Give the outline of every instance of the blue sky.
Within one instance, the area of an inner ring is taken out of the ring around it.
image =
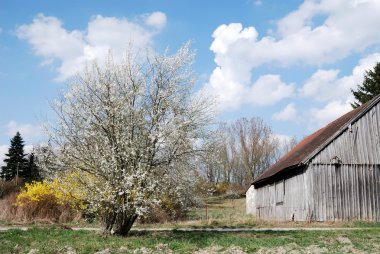
[[[43,141],[44,137],[39,126],[45,119],[54,117],[49,105],[65,86],[72,75],[88,61],[103,57],[108,48],[112,48],[114,54],[122,54],[130,41],[161,53],[168,46],[173,53],[188,40],[192,40],[192,48],[197,51],[194,69],[198,77],[196,88],[217,97],[219,101],[219,120],[230,121],[242,117],[262,117],[273,129],[274,133],[283,139],[292,136],[301,138],[350,110],[351,95],[349,91],[362,81],[364,72],[380,60],[380,34],[377,29],[380,22],[380,1],[374,0],[276,1],[256,0],[187,1],[181,0],[99,1],[37,1],[0,0],[0,161],[9,144],[9,139],[19,130],[29,146]]]

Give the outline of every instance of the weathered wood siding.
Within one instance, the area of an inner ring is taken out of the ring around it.
[[[380,109],[380,104],[377,104],[359,119],[348,127],[342,134],[337,137],[327,146],[316,155],[310,162],[309,169],[312,173],[313,183],[312,193],[314,198],[311,205],[314,212],[313,219],[317,221],[350,220],[359,220],[380,221]],[[341,164],[337,165],[331,164],[334,157],[338,158]]]
[[[311,218],[316,221],[329,221],[352,220],[375,221],[380,221],[380,167],[376,165],[310,165],[308,171],[312,172],[313,184],[311,188],[313,198],[311,199],[310,207],[313,212]]]
[[[313,164],[330,164],[332,158],[336,156],[341,160],[342,164],[352,164],[375,165],[380,165],[380,104],[378,104],[355,122],[338,137],[334,140],[314,157],[311,162]]]
[[[310,207],[310,173],[307,171],[293,177],[256,189],[256,218],[264,220],[287,221],[295,220],[293,221],[304,221],[309,220],[311,214]]]
[[[305,172],[285,180],[256,189],[256,217],[263,220],[286,221],[346,221],[351,220],[374,221],[380,221],[380,165],[355,165],[311,164]],[[283,204],[281,202],[281,188],[284,188]]]
[[[309,161],[307,169],[303,173],[279,182],[261,187],[256,190],[256,218],[267,220],[288,221],[292,220],[299,221],[330,221],[351,220],[380,221],[380,104],[378,103],[362,117],[352,124],[341,134]],[[281,201],[281,188],[285,189],[282,203]]]

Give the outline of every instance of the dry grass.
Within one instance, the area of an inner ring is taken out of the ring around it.
[[[137,224],[136,227],[149,228],[166,228],[199,227],[232,227],[255,226],[256,224],[255,218],[249,215],[246,215],[245,208],[245,198],[233,199],[227,199],[222,196],[217,196],[215,197],[209,197],[204,199],[205,205],[201,208],[195,208],[190,211],[186,218],[182,220],[158,224]]]
[[[38,224],[42,224],[63,223],[75,221],[80,219],[81,215],[66,205],[59,205],[52,201],[47,200],[43,202],[31,203],[21,206],[16,205],[16,199],[20,192],[20,187],[16,186],[16,187],[10,183],[1,186],[6,186],[6,194],[0,198],[0,221],[4,221],[8,224],[31,224],[29,223]]]
[[[24,181],[23,179],[19,179],[19,180],[17,183],[15,179],[11,181],[5,181],[0,179],[0,199],[1,199],[15,192],[18,192],[23,185],[24,185]]]
[[[202,208],[194,209],[190,215],[189,214],[189,219],[192,219],[202,224],[213,225],[222,225],[226,226],[239,225],[251,225],[256,223],[254,217],[246,214],[245,202],[245,198],[235,199],[225,199],[222,197],[211,197],[206,199],[205,200],[205,206]]]
[[[222,196],[204,198],[205,206],[201,208],[194,208],[189,214],[186,220],[157,224],[137,224],[136,227],[141,228],[184,228],[188,227],[197,228],[210,228],[214,227],[243,228],[251,227],[260,228],[360,228],[379,227],[380,223],[351,221],[351,222],[344,221],[330,222],[294,222],[290,221],[286,222],[266,221],[258,221],[253,215],[246,215],[245,198],[233,199],[227,199]],[[206,206],[207,208],[207,218],[206,215]]]

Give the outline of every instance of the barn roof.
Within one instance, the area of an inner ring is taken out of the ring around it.
[[[305,138],[286,154],[276,163],[267,169],[254,180],[253,184],[256,185],[271,181],[273,178],[277,177],[286,171],[293,170],[307,164],[307,162],[311,159],[325,147],[334,139],[342,133],[350,124],[354,122],[380,101],[380,95],[369,102],[349,112],[310,135]]]

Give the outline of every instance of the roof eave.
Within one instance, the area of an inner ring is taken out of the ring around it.
[[[276,174],[270,176],[259,180],[254,181],[252,184],[256,188],[275,182],[280,179],[284,179],[298,174],[301,172],[300,171],[296,169],[303,169],[306,165],[302,163],[294,165],[293,165],[286,168]]]

